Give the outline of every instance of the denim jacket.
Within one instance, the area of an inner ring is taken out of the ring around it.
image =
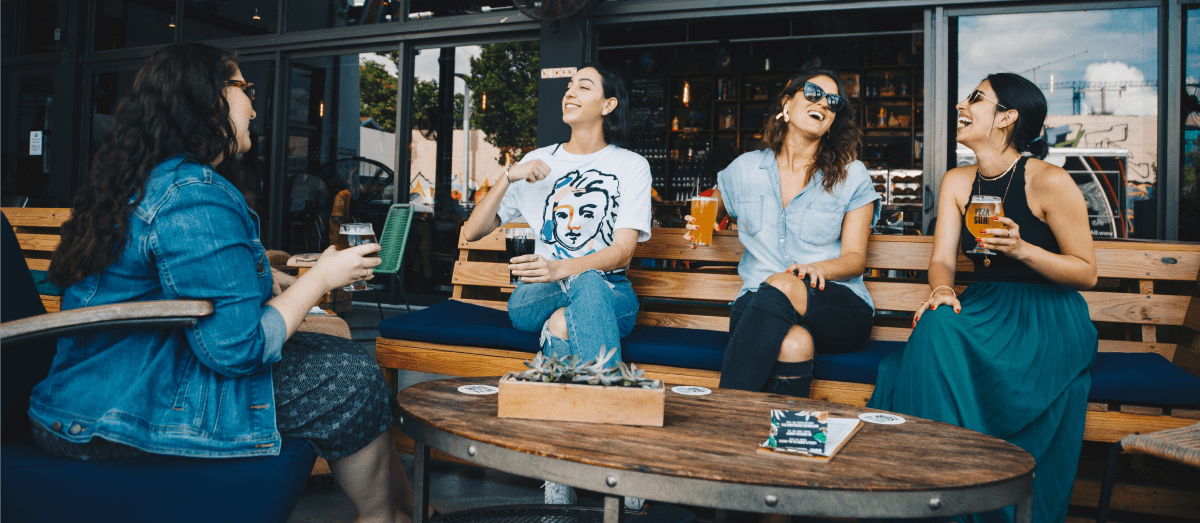
[[[281,440],[276,426],[271,364],[279,361],[287,330],[280,312],[264,303],[272,297],[272,275],[259,235],[258,215],[249,210],[240,192],[210,167],[178,156],[159,164],[147,179],[144,198],[130,216],[126,244],[116,262],[66,289],[63,310],[116,303],[171,299],[212,300],[214,312],[191,328],[130,330],[121,329],[61,338],[49,376],[33,390],[30,418],[69,441],[81,444],[96,436],[153,453],[201,457],[234,457],[278,454]]]
[[[823,173],[818,170],[805,188],[791,200],[785,209],[781,203],[781,180],[774,152],[767,148],[741,155],[717,176],[719,189],[728,213],[737,220],[738,236],[745,250],[739,265],[739,273],[744,283],[739,295],[755,290],[771,275],[785,271],[788,266],[795,263],[807,264],[838,258],[841,254],[841,233],[845,213],[873,203],[872,228],[881,214],[881,196],[875,191],[866,167],[856,159],[847,166],[847,177],[830,192],[823,187]],[[860,276],[841,282],[873,308],[873,302]]]

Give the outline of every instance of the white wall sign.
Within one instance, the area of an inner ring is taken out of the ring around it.
[[[30,150],[29,154],[32,156],[38,156],[42,155],[43,137],[43,131],[31,131],[29,145],[30,143]]]
[[[575,75],[577,71],[577,67],[565,67],[561,68],[545,68],[541,69],[541,79],[562,78],[569,78]]]

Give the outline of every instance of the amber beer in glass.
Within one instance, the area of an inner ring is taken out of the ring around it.
[[[377,243],[377,239],[373,230],[372,224],[368,223],[347,223],[341,225],[340,232],[335,247],[338,251],[362,245]],[[358,291],[373,290],[377,287],[367,281],[359,281],[343,288],[346,291]],[[379,253],[370,253],[364,257],[377,257]]]
[[[966,211],[965,221],[969,232],[977,238],[989,238],[995,236],[991,234],[984,234],[982,230],[996,228],[998,224],[993,221],[993,217],[1003,217],[1002,199],[996,196],[973,195]],[[978,247],[965,252],[988,255],[995,254],[995,252]]]
[[[699,246],[711,246],[717,209],[717,198],[713,197],[697,196],[692,199],[691,204],[691,214],[695,220],[698,230],[691,232],[693,244]]]

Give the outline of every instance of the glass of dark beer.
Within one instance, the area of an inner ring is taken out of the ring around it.
[[[341,225],[340,232],[335,246],[338,251],[365,244],[378,243],[371,223],[347,223]],[[365,280],[352,283],[352,284],[342,288],[346,291],[358,291],[375,290],[376,286]],[[371,253],[365,257],[377,257],[378,253]]]
[[[505,232],[506,251],[511,264],[511,259],[520,256],[534,254],[535,250],[535,241],[532,229],[528,228],[507,228]],[[520,281],[520,277],[515,275],[510,269],[510,284],[515,285]]]

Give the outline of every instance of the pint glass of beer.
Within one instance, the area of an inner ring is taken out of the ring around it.
[[[989,238],[995,235],[982,233],[983,229],[995,228],[992,217],[1003,216],[1002,201],[1000,197],[981,195],[973,195],[966,211],[965,220],[968,231],[977,238]],[[977,247],[965,252],[987,255],[995,254],[995,252]]]
[[[338,251],[365,244],[378,243],[371,223],[347,223],[341,225],[340,232],[335,246]],[[346,291],[358,291],[373,290],[377,287],[367,281],[359,281],[343,288]],[[378,253],[371,253],[366,257],[377,257]]]
[[[535,240],[533,234],[533,230],[529,228],[509,228],[505,230],[506,254],[510,260],[515,257],[534,254],[535,252]],[[515,285],[521,281],[519,276],[514,275],[510,269],[510,284]]]
[[[691,232],[692,240],[694,245],[701,246],[710,246],[712,243],[712,239],[717,209],[717,198],[713,197],[697,196],[691,200],[691,214],[694,219],[698,230]]]

